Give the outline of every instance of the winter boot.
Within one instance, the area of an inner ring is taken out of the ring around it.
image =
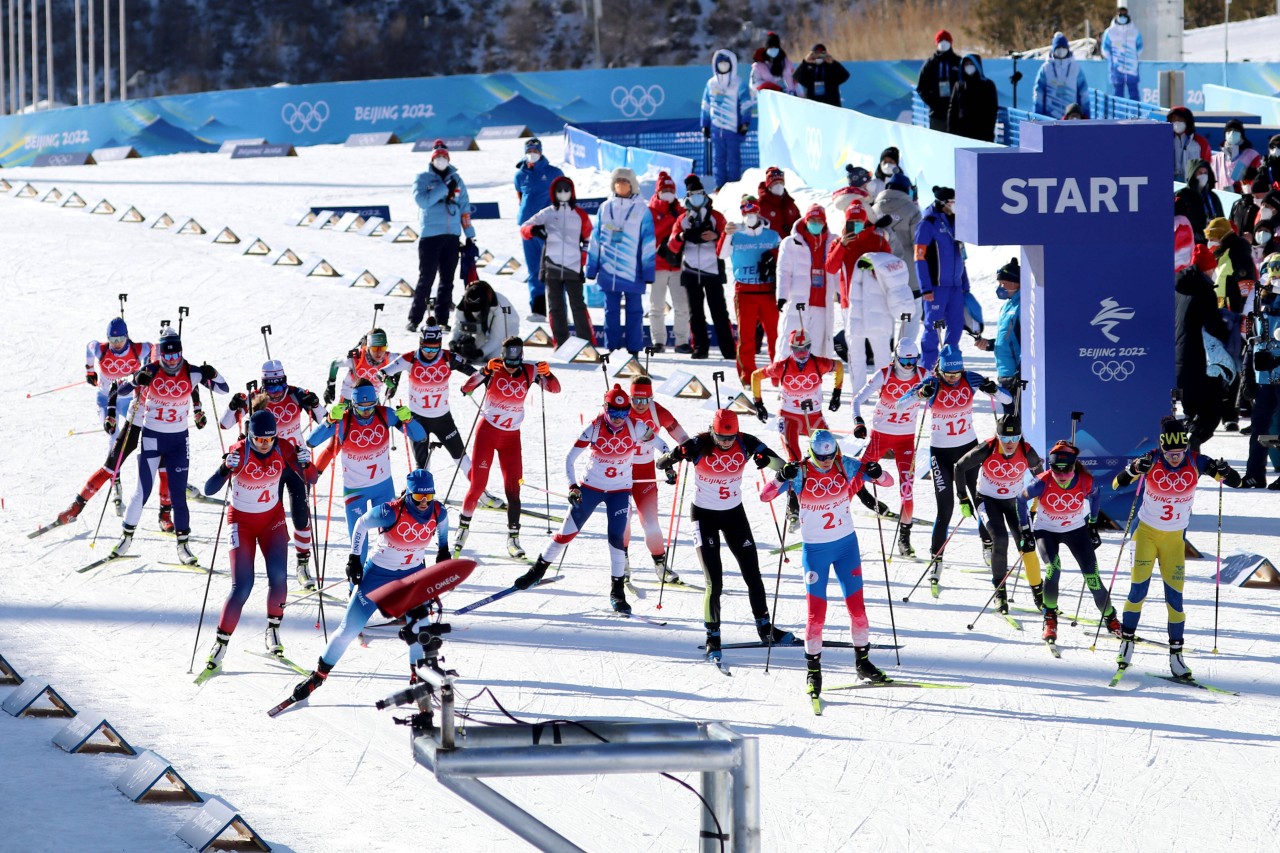
[[[505,500],[495,496],[485,490],[482,495],[479,501],[480,505],[488,509],[503,510],[507,508]]]
[[[706,632],[705,655],[708,659],[718,663],[722,660],[721,639],[721,635],[719,630],[709,630]]]
[[[158,520],[160,530],[164,532],[174,532],[175,528],[172,519],[172,506],[162,505],[159,509]]]
[[[1044,616],[1044,623],[1042,637],[1046,642],[1055,643],[1057,636],[1057,617],[1056,612],[1047,612]]]
[[[517,524],[508,526],[507,547],[508,554],[515,559],[524,559],[526,556],[526,552],[521,546],[518,537],[520,526]]]
[[[863,646],[855,647],[855,663],[857,675],[864,680],[882,683],[890,681],[884,672],[869,661],[870,644]]]
[[[317,667],[306,680],[295,686],[291,696],[295,702],[299,702],[307,698],[320,686],[324,683],[332,667],[321,658],[318,662]]]
[[[1171,673],[1176,678],[1184,680],[1192,680],[1193,676],[1191,669],[1186,665],[1183,656],[1183,641],[1170,638],[1169,661]]]
[[[459,556],[464,546],[469,533],[469,529],[471,521],[471,516],[461,515],[458,522],[458,535],[453,550],[453,555],[455,558]]]
[[[1030,588],[1033,598],[1035,609],[1039,611],[1044,611],[1043,592],[1043,584],[1032,584]]]
[[[188,543],[189,531],[177,532],[177,551],[179,562],[188,566],[194,566],[198,565],[198,559],[192,552],[189,547]]]
[[[205,670],[216,670],[220,668],[222,659],[224,658],[231,635],[218,630],[214,646],[206,661]]]
[[[623,577],[613,577],[611,581],[610,603],[613,610],[618,613],[625,616],[630,616],[632,609],[626,598],[625,587],[625,581]]]
[[[660,582],[672,585],[680,585],[683,583],[677,573],[671,570],[666,567],[666,554],[652,555],[656,574]]]
[[[113,547],[110,556],[113,558],[124,556],[129,552],[133,541],[133,537],[136,527],[127,524],[122,525],[122,537],[118,543]]]
[[[57,522],[63,525],[67,524],[76,519],[86,504],[85,499],[78,494],[71,505],[65,510],[57,516]]]
[[[118,517],[123,516],[125,509],[122,494],[122,488],[118,477],[112,481],[112,500]]]
[[[297,556],[296,577],[299,587],[305,590],[314,590],[316,585],[309,568],[311,553],[308,549],[308,551],[298,551]]]
[[[267,653],[279,657],[283,657],[284,650],[280,637],[279,630],[281,622],[281,617],[268,617],[267,624],[264,635],[264,640]]]
[[[1126,669],[1131,663],[1135,642],[1135,636],[1133,632],[1125,631],[1121,630],[1121,641],[1117,658],[1117,665],[1119,669]]]
[[[1009,611],[1007,591],[1004,585],[996,587],[994,599],[996,610],[1003,615],[1008,615]]]
[[[526,590],[541,581],[550,565],[551,564],[539,555],[533,567],[514,581],[513,584],[517,589]]]
[[[900,524],[898,530],[897,546],[899,555],[905,557],[914,557],[916,553],[912,546],[910,538],[911,528],[911,524]]]
[[[1116,611],[1112,609],[1109,615],[1104,616],[1104,621],[1107,631],[1118,638],[1122,635],[1122,628],[1120,620],[1117,617]]]
[[[762,643],[769,645],[790,645],[794,643],[795,638],[793,633],[784,631],[771,624],[771,619],[767,616],[756,620],[757,631]]]
[[[807,691],[811,696],[816,697],[821,693],[822,685],[821,658],[821,653],[816,654],[812,654],[805,653],[806,667],[806,681]]]

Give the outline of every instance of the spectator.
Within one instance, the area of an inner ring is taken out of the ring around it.
[[[1198,451],[1203,442],[1211,437],[1220,419],[1223,397],[1222,380],[1207,373],[1207,359],[1203,337],[1204,331],[1225,343],[1228,331],[1217,306],[1213,284],[1195,264],[1190,264],[1175,274],[1175,383],[1182,392],[1183,409],[1191,425],[1190,449]]]
[[[1280,134],[1270,137],[1268,151],[1258,168],[1261,175],[1271,187],[1280,185]]]
[[[1243,185],[1248,185],[1263,163],[1262,158],[1253,148],[1244,132],[1244,125],[1238,119],[1230,119],[1225,126],[1224,141],[1221,150],[1213,153],[1212,162],[1215,179],[1218,186],[1225,190],[1229,188],[1238,193]]]
[[[945,328],[945,341],[957,354],[964,327],[964,301],[970,288],[961,245],[955,236],[954,219],[955,189],[935,186],[933,202],[923,215],[914,237],[914,261],[923,301],[925,325],[921,336],[922,366],[932,372],[938,358],[939,347],[938,332],[933,323],[941,321]]]
[[[916,303],[912,319],[912,327],[916,330],[909,338],[916,340],[922,320],[920,308],[920,289],[915,268],[914,259],[911,255],[915,234],[921,218],[920,208],[911,195],[910,181],[900,172],[891,177],[886,188],[877,195],[872,206],[871,218],[879,224],[887,215],[890,219],[888,226],[883,226],[891,235],[890,243],[892,252],[907,264],[908,282]]]
[[[816,44],[794,72],[794,81],[802,89],[805,98],[838,107],[842,105],[840,86],[850,78],[849,72],[829,54],[823,44]]]
[[[1107,59],[1110,79],[1115,97],[1128,97],[1135,101],[1142,101],[1138,85],[1139,58],[1143,48],[1142,36],[1130,16],[1124,0],[1120,0],[1116,15],[1109,26],[1104,32],[1101,43],[1101,53]]]
[[[555,344],[559,347],[570,338],[568,315],[572,311],[575,335],[592,343],[596,340],[584,298],[583,247],[587,245],[592,228],[588,214],[577,206],[575,188],[571,179],[562,175],[552,180],[548,194],[551,203],[522,222],[521,233],[525,239],[536,238],[544,241],[545,248],[541,256],[540,277],[546,288],[548,315]]]
[[[847,185],[833,192],[833,205],[842,215],[854,198],[858,198],[869,204],[873,198],[867,188],[872,181],[872,175],[864,167],[847,164],[845,168],[847,179]]]
[[[1234,231],[1227,219],[1217,218],[1210,221],[1205,230],[1208,246],[1215,256],[1216,264],[1213,276],[1218,305],[1229,333],[1224,343],[1228,353],[1239,363],[1243,350],[1241,327],[1245,301],[1251,295],[1257,279],[1257,274],[1248,240]],[[1226,403],[1222,411],[1226,429],[1233,432],[1238,429],[1234,402],[1237,396],[1239,377],[1224,389]]]
[[[523,223],[544,207],[548,198],[553,181],[564,174],[560,169],[548,163],[543,156],[541,140],[531,137],[525,142],[523,159],[517,163],[514,181],[519,205],[517,221]],[[547,312],[546,288],[540,272],[545,243],[541,238],[524,238],[523,244],[528,280],[530,307],[533,316],[529,318],[531,322],[544,322]]]
[[[1252,233],[1252,252],[1255,268],[1261,269],[1263,261],[1273,253],[1280,251],[1280,240],[1277,240],[1274,222],[1258,222]]]
[[[1266,483],[1266,465],[1267,449],[1258,442],[1261,435],[1275,435],[1280,425],[1277,421],[1280,414],[1280,298],[1276,297],[1279,288],[1280,258],[1273,258],[1263,270],[1257,293],[1257,304],[1249,314],[1250,334],[1250,364],[1253,371],[1253,396],[1248,456],[1246,475],[1241,485],[1246,488],[1262,488]],[[1272,490],[1280,490],[1280,478],[1268,486]],[[1277,453],[1274,449],[1270,453],[1274,468],[1277,461]]]
[[[994,141],[995,125],[997,116],[998,98],[995,84],[984,76],[980,57],[974,54],[968,54],[963,57],[961,68],[961,76],[953,92],[948,111],[948,129],[950,133],[968,138],[990,142]]]
[[[1166,113],[1166,121],[1171,124],[1174,135],[1174,181],[1186,181],[1187,167],[1192,160],[1199,159],[1207,163],[1211,161],[1212,153],[1207,139],[1196,132],[1194,114],[1184,106],[1175,106]]]
[[[1078,103],[1071,103],[1066,109],[1062,117],[1062,120],[1084,120],[1083,112]]]
[[[1269,191],[1265,178],[1260,173],[1250,185],[1250,192],[1242,194],[1238,200],[1233,203],[1229,216],[1233,229],[1238,233],[1244,236],[1252,243],[1252,234],[1260,206]]]
[[[450,350],[473,364],[483,364],[501,354],[503,340],[518,333],[519,321],[509,300],[504,296],[495,292],[487,282],[479,280],[468,286],[454,314]]]
[[[902,172],[900,153],[896,146],[890,146],[883,150],[878,160],[872,180],[868,181],[864,188],[872,201],[884,190],[889,179],[894,175]]]
[[[860,201],[855,201],[847,208],[841,235],[830,243],[826,261],[826,272],[839,276],[840,322],[837,326],[845,332],[846,357],[852,377],[863,376],[869,351],[866,345],[866,332],[858,323],[850,324],[847,318],[851,305],[864,305],[862,300],[850,295],[850,288],[855,279],[855,265],[864,255],[876,252],[890,254],[891,246],[884,234],[869,223],[867,209]],[[848,337],[851,330],[855,332],[862,330],[862,338],[855,340]]]
[[[747,194],[741,204],[742,224],[728,228],[729,233],[722,242],[720,253],[732,269],[735,285],[734,301],[738,322],[737,370],[742,387],[747,387],[756,368],[754,332],[757,322],[763,326],[768,346],[768,363],[774,362],[779,317],[776,287],[776,251],[780,245],[780,237],[764,222],[757,199]]]
[[[785,174],[779,167],[771,166],[766,171],[765,180],[758,185],[760,211],[768,226],[782,238],[787,237],[800,218],[800,213],[795,201],[785,189]]]
[[[710,311],[719,349],[723,358],[732,360],[736,355],[733,333],[725,301],[725,275],[719,253],[726,230],[726,219],[714,209],[699,176],[691,174],[685,178],[686,194],[684,212],[675,223],[667,247],[681,256],[681,284],[686,288],[690,314],[691,358],[699,360],[709,358],[708,329],[704,306]]]
[[[473,249],[475,233],[470,217],[471,206],[465,183],[450,162],[449,152],[443,140],[435,140],[429,168],[416,177],[414,188],[415,201],[420,209],[418,252],[419,277],[410,308],[407,327],[409,331],[416,331],[427,310],[437,278],[439,282],[432,313],[438,317],[448,317],[453,306],[452,292],[460,251],[460,239],[464,233],[468,247]]]
[[[653,219],[639,194],[639,183],[633,170],[617,167],[611,174],[612,195],[600,205],[588,247],[586,278],[597,281],[605,296],[605,343],[610,351],[625,348],[634,357],[643,345],[642,323],[644,290],[654,281],[656,254]],[[625,299],[625,325],[622,318]]]
[[[1003,301],[997,323],[995,339],[976,338],[976,347],[981,350],[993,350],[995,355],[997,384],[1014,398],[1010,404],[1002,404],[1005,414],[1015,413],[1019,409],[1021,350],[1020,315],[1020,264],[1016,256],[996,272],[996,297]]]
[[[916,90],[928,108],[931,129],[945,132],[947,128],[948,112],[953,91],[960,77],[960,57],[953,51],[951,34],[945,28],[935,34],[935,53],[922,65],[917,84]]]
[[[778,91],[793,95],[797,92],[794,77],[794,65],[788,58],[780,43],[780,38],[776,32],[768,32],[764,46],[756,49],[750,74],[750,86],[753,94],[761,90]]]
[[[826,213],[821,205],[814,204],[809,207],[801,221],[796,222],[791,233],[782,240],[778,263],[778,307],[783,313],[782,339],[789,340],[792,332],[804,328],[812,342],[812,354],[828,358],[835,358],[834,337],[836,322],[833,308],[839,282],[838,276],[826,271],[827,254],[835,239],[827,225]]]
[[[1062,116],[1072,103],[1078,104],[1084,118],[1089,119],[1087,84],[1084,72],[1072,55],[1068,41],[1063,33],[1057,32],[1053,37],[1050,56],[1046,58],[1035,79],[1034,94],[1035,113],[1046,116]]]
[[[676,184],[669,174],[664,171],[659,173],[654,194],[647,205],[653,221],[657,252],[654,282],[649,294],[649,319],[652,347],[655,352],[663,352],[667,338],[666,319],[666,302],[669,294],[673,309],[673,346],[687,348],[689,339],[689,309],[687,292],[680,282],[680,256],[667,247],[675,223],[684,211],[676,196]]]
[[[741,176],[741,144],[749,128],[749,117],[752,101],[745,84],[737,75],[737,56],[731,51],[721,49],[714,54],[712,64],[713,74],[707,83],[702,97],[700,123],[704,138],[711,140],[710,153],[710,166],[717,191],[728,181],[737,181]]]
[[[1214,187],[1214,176],[1207,161],[1196,158],[1188,162],[1185,178],[1187,185],[1175,193],[1175,214],[1185,216],[1192,227],[1196,243],[1202,244],[1206,241],[1202,233],[1210,220],[1224,215],[1221,202],[1213,191]]]
[[[847,368],[851,385],[860,389],[866,384],[869,367],[876,369],[890,366],[895,336],[900,335],[900,317],[913,309],[913,299],[907,284],[907,264],[888,252],[869,251],[861,254],[853,264],[841,271],[840,291],[844,310],[843,323],[846,341],[854,344]],[[846,260],[855,252],[845,251]],[[864,358],[859,349],[864,349],[868,353]],[[861,348],[857,345],[859,341],[865,342]],[[868,508],[876,507],[873,500]]]

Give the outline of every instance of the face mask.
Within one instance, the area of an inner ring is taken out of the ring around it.
[[[886,161],[881,163],[881,170],[885,175],[890,176],[894,175],[898,170],[897,164],[891,161]]]
[[[950,200],[945,202],[943,206],[943,210],[948,214],[954,214],[954,200]]]
[[[1275,212],[1269,207],[1263,207],[1259,213],[1259,219],[1263,221],[1271,220]]]
[[[774,184],[769,187],[769,192],[776,196],[782,196],[785,192],[785,187],[780,184]]]
[[[1122,25],[1126,25],[1130,22],[1130,18],[1127,16],[1117,16],[1116,20],[1118,24]]]
[[[441,157],[432,158],[431,165],[438,171],[444,171],[449,164],[449,159]]]
[[[1212,250],[1218,248],[1220,245],[1220,241],[1214,240],[1209,240],[1207,243],[1208,248]]]
[[[744,215],[744,225],[748,228],[754,228],[759,222],[759,218],[757,214],[753,213],[748,213]]]
[[[853,234],[859,234],[863,230],[865,226],[864,222],[859,220],[855,220],[850,224],[850,229]]]
[[[530,164],[534,164],[540,160],[542,156],[539,152],[528,152],[525,156],[526,162]]]
[[[806,228],[809,233],[816,236],[821,234],[825,227],[823,222],[816,220],[811,220],[806,223]]]
[[[766,50],[766,55],[770,58],[775,58],[779,55],[780,49],[771,47]]]
[[[701,207],[707,201],[707,196],[702,192],[694,192],[687,195],[686,200],[689,205],[695,207]]]
[[[1059,48],[1054,50],[1053,54],[1054,58],[1059,59],[1067,59],[1069,52],[1069,50],[1065,48]]]
[[[1011,294],[1005,288],[1002,283],[998,283],[996,289],[995,294],[999,300],[1008,300]]]
[[[1226,134],[1226,140],[1228,144],[1235,145],[1241,144],[1242,136],[1241,132],[1233,130]]]
[[[671,202],[675,200],[676,196],[675,192],[670,191],[666,191],[659,194],[659,200],[666,202]]]
[[[970,76],[975,74],[977,69],[974,65],[970,64],[966,64],[963,69],[965,75]]]
[[[1206,186],[1208,182],[1208,175],[1206,174],[1196,175],[1197,184],[1202,188]]]
[[[556,192],[556,199],[561,202],[566,202],[570,200],[571,196],[571,192],[567,190],[560,190]]]
[[[1266,231],[1259,231],[1255,233],[1255,245],[1264,246],[1271,240],[1272,234]]]
[[[950,50],[951,46],[951,42],[946,40],[942,40],[937,43],[937,51],[941,53]]]
[[[1280,158],[1280,147],[1269,147],[1269,153],[1272,158]]]
[[[1186,131],[1187,127],[1185,122],[1173,122],[1172,125],[1174,132],[1178,135],[1183,135]]]
[[[723,74],[729,73],[732,64],[726,61],[717,63],[716,68],[717,72]]]

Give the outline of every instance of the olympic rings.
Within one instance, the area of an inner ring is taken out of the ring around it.
[[[314,103],[304,101],[297,104],[287,103],[281,108],[281,120],[296,133],[318,131],[330,116],[330,110],[327,102],[321,100]]]
[[[742,452],[736,450],[730,453],[714,452],[702,458],[711,470],[718,473],[735,473],[745,466],[746,458]]]
[[[615,86],[611,93],[611,104],[625,116],[629,118],[638,116],[647,117],[652,116],[665,99],[665,92],[662,86],[656,84],[647,87],[640,85],[634,85],[629,88],[621,85]]]
[[[1099,359],[1092,362],[1091,368],[1093,375],[1105,382],[1116,381],[1125,381],[1136,369],[1134,362],[1130,360],[1120,361]]]
[[[1042,505],[1054,514],[1064,514],[1077,512],[1082,508],[1085,499],[1084,495],[1071,492],[1051,491],[1046,491],[1040,498]]]
[[[428,541],[435,532],[430,526],[412,523],[407,520],[401,520],[393,529],[396,536],[406,543],[416,543]]]
[[[1197,473],[1189,469],[1179,472],[1167,472],[1160,468],[1155,468],[1150,475],[1153,482],[1161,491],[1179,493],[1187,491],[1194,486],[1198,478]]]

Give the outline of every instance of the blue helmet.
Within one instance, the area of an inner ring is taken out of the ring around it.
[[[834,458],[839,449],[834,435],[828,429],[817,429],[810,435],[809,454],[818,461],[827,461]]]
[[[941,349],[939,356],[938,366],[939,372],[962,372],[964,369],[964,363],[959,348],[949,344],[945,344]]]
[[[354,388],[351,396],[353,408],[365,410],[364,418],[368,416],[377,404],[377,389],[371,384],[363,384]]]
[[[249,420],[248,434],[252,438],[275,438],[277,434],[277,420],[273,413],[266,409],[262,409],[253,413]]]
[[[409,494],[435,494],[434,477],[430,471],[420,468],[410,471],[406,478],[405,492]]]
[[[128,337],[128,331],[126,323],[122,317],[116,317],[109,322],[106,335],[108,339],[113,338]]]

